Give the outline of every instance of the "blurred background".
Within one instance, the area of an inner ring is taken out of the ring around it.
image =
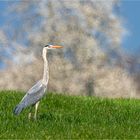
[[[42,48],[47,44],[55,44],[64,46],[64,48],[60,50],[50,51],[48,53],[50,72],[49,91],[56,91],[59,93],[77,95],[98,96],[115,98],[128,97],[140,98],[140,57],[139,52],[140,43],[139,39],[140,33],[140,21],[138,13],[140,12],[140,1],[102,0],[42,0],[20,1],[8,1],[0,1],[0,90],[21,90],[25,91],[31,87],[36,81],[42,78],[43,71]]]

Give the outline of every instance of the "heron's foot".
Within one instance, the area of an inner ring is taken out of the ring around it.
[[[31,120],[32,115],[31,111],[28,115],[28,119]]]
[[[35,122],[37,119],[37,115],[35,113],[34,118]]]

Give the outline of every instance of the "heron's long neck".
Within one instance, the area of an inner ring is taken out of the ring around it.
[[[45,50],[47,49],[43,50],[43,54],[44,66],[43,79],[42,81],[44,85],[47,85],[49,78],[49,70],[47,58],[47,50]]]

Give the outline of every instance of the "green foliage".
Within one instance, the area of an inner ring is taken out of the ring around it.
[[[28,120],[27,115],[28,117],[29,108],[25,109],[18,117],[13,114],[13,110],[16,105],[21,99],[23,97],[23,93],[15,91],[1,91],[0,94],[1,101],[0,102],[0,139],[61,139],[89,139],[93,138],[100,139],[104,138],[105,139],[109,138],[112,139],[133,139],[140,138],[140,104],[139,100],[131,99],[106,99],[91,97],[84,97],[80,96],[80,97],[60,95],[50,93],[45,96],[42,100],[39,107],[38,117],[37,121],[32,120]]]

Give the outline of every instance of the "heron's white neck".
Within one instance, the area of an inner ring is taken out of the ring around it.
[[[42,56],[44,61],[44,69],[42,82],[45,86],[46,85],[48,84],[49,76],[49,70],[47,58],[47,49],[45,48],[43,48]]]

